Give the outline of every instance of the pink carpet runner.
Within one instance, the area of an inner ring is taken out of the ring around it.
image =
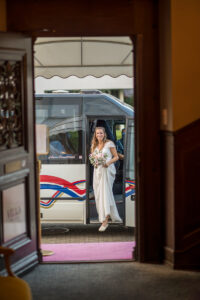
[[[43,256],[43,261],[46,262],[71,261],[95,261],[104,260],[102,261],[109,260],[122,260],[133,259],[132,255],[133,247],[135,246],[135,242],[105,242],[103,243],[79,243],[57,244],[42,244],[41,247],[44,250],[51,250],[55,253],[50,256]]]

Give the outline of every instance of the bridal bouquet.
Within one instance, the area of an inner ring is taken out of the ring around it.
[[[92,154],[89,155],[89,159],[91,164],[96,168],[100,165],[104,165],[106,162],[106,160],[108,156],[106,153],[102,153],[101,151],[99,152],[95,150]]]

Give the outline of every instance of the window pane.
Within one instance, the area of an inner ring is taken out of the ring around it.
[[[74,98],[74,103],[70,103],[67,99],[60,99],[50,98],[37,101],[36,106],[36,118],[37,124],[45,124],[48,129],[48,134],[49,152],[47,155],[43,155],[39,157],[42,161],[42,163],[63,163],[63,161],[66,163],[81,163],[83,158],[83,148],[82,143],[83,139],[84,123],[85,123],[81,115],[81,102]]]
[[[3,205],[3,230],[4,242],[5,242],[26,232],[26,225],[25,204],[25,187],[24,183],[23,183],[7,189],[2,191]]]

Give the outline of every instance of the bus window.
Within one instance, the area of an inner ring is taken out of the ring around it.
[[[39,158],[43,164],[48,163],[77,163],[79,164],[83,162],[83,137],[84,123],[82,118],[81,113],[80,103],[77,103],[77,100],[73,99],[73,104],[69,102],[63,101],[63,99],[56,99],[44,99],[41,101],[36,101],[36,120],[37,124],[43,124],[47,125],[48,129],[49,137],[49,151],[48,155],[41,155]]]
[[[124,123],[122,124],[116,124],[115,127],[115,132],[116,138],[117,140],[121,140],[123,137],[123,132],[125,128],[125,124]]]
[[[124,145],[125,129],[125,124],[123,123],[121,124],[116,124],[115,126],[115,130],[114,128],[115,132],[116,142],[116,146],[119,158],[119,159],[123,159],[124,151]]]

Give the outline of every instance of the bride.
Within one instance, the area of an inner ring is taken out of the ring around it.
[[[102,224],[98,231],[105,231],[108,226],[108,221],[110,217],[114,221],[118,222],[122,222],[117,209],[112,189],[115,178],[116,170],[114,164],[119,158],[117,153],[116,148],[113,142],[107,139],[107,136],[104,127],[96,127],[92,140],[91,147],[91,155],[103,157],[106,160],[101,164],[95,165],[93,176],[93,186],[94,192],[97,211],[99,216],[99,220]]]

